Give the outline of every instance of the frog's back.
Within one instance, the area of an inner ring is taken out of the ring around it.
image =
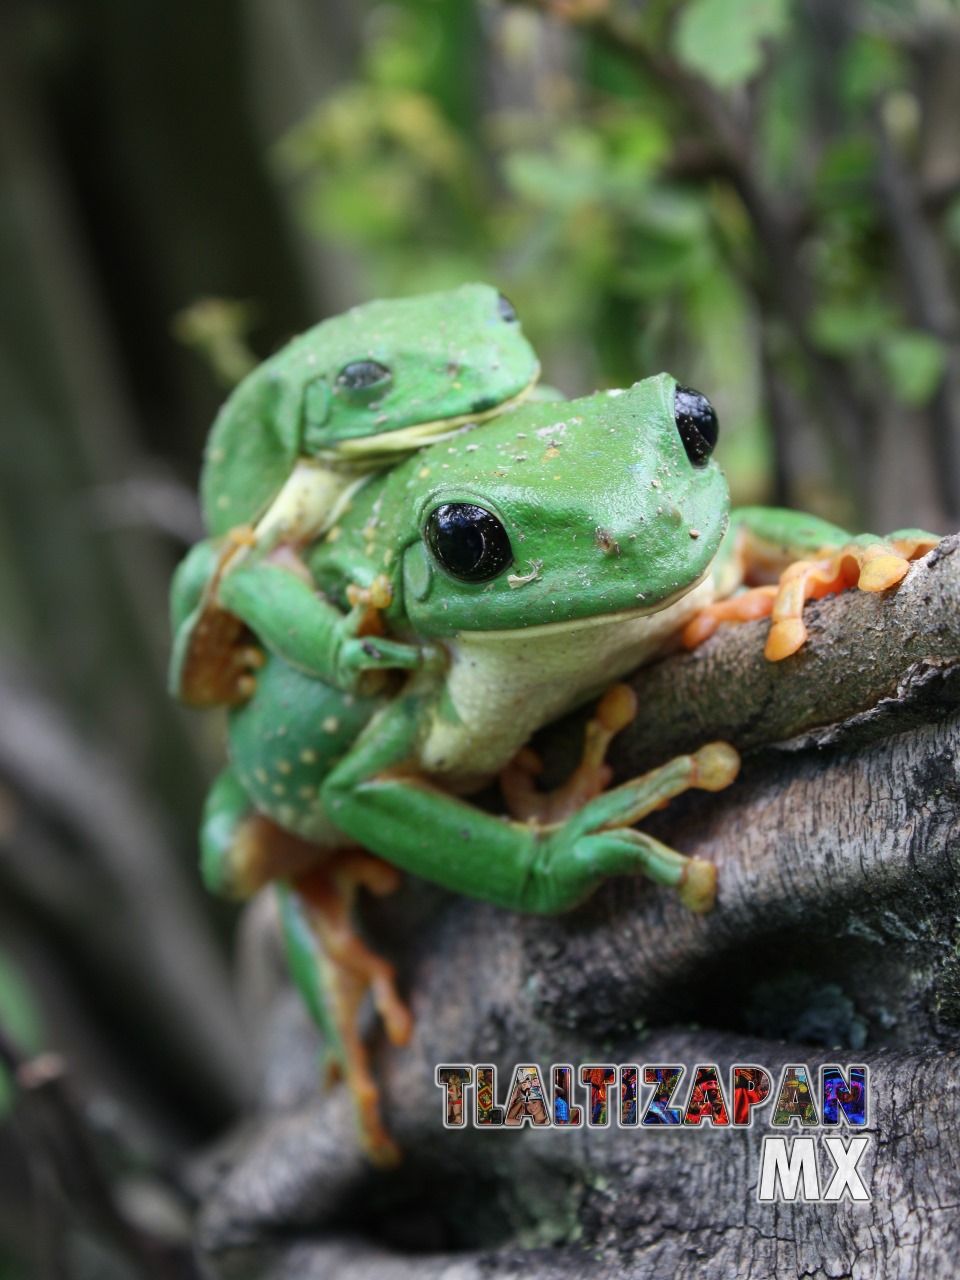
[[[535,381],[540,367],[514,316],[491,285],[473,284],[419,297],[372,301],[315,325],[253,371],[233,392],[219,412],[208,441],[200,483],[204,517],[211,534],[221,534],[238,525],[256,521],[279,491],[301,455],[338,462],[340,449],[347,444],[352,466],[380,466],[391,435],[406,428],[446,424],[489,413],[526,392]],[[401,446],[403,452],[423,441],[416,439]]]

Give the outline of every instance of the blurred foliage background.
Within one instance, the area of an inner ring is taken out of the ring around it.
[[[194,869],[198,806],[220,758],[222,725],[184,713],[165,698],[166,586],[174,564],[201,531],[194,493],[203,439],[226,387],[301,328],[363,299],[489,279],[511,297],[554,385],[573,396],[668,369],[718,405],[724,463],[737,500],[794,504],[858,528],[957,527],[960,516],[960,14],[956,0],[252,0],[6,0],[0,11],[0,1054],[0,1277],[192,1275],[187,1156],[239,1114],[252,1088],[252,1055],[230,983],[230,916],[202,897]]]

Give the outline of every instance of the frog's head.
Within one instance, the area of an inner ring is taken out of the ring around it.
[[[535,383],[540,367],[509,302],[491,286],[471,283],[452,290],[409,298],[369,302],[323,322],[299,337],[252,372],[227,399],[210,434],[201,484],[204,515],[213,534],[257,519],[288,478],[298,458],[311,458],[335,467],[376,469],[467,421],[479,421],[519,401]]]
[[[606,392],[568,403],[528,406],[425,450],[396,470],[387,481],[380,511],[393,513],[384,521],[395,593],[394,612],[422,636],[509,630],[624,613],[653,613],[687,592],[708,570],[727,526],[729,498],[723,474],[710,456],[716,440],[717,418],[707,399],[662,373],[621,392]]]

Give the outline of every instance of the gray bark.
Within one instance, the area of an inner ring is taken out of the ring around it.
[[[960,995],[956,925],[960,887],[956,601],[960,598],[958,542],[952,539],[881,599],[853,592],[810,609],[811,637],[805,654],[772,668],[762,661],[762,624],[726,632],[695,654],[670,659],[636,678],[646,715],[618,748],[621,774],[717,733],[721,725],[746,754],[740,779],[724,794],[687,796],[644,826],[682,850],[717,862],[720,895],[711,915],[691,916],[670,895],[636,879],[613,880],[577,911],[552,919],[524,917],[451,896],[409,878],[401,895],[366,912],[371,938],[397,961],[417,1019],[413,1044],[397,1051],[373,1036],[388,1121],[406,1156],[401,1170],[377,1173],[362,1159],[343,1087],[318,1095],[315,1034],[283,979],[269,899],[253,910],[244,947],[246,987],[259,1011],[263,1065],[260,1110],[247,1126],[194,1172],[204,1206],[199,1241],[209,1273],[217,1278],[400,1277],[610,1277],[927,1277],[952,1276],[960,1243],[957,1078]],[[780,1065],[864,1062],[871,1068],[870,1148],[861,1166],[872,1202],[759,1204],[756,1192],[762,1137],[771,1133],[768,1108],[751,1129],[480,1132],[444,1130],[436,1063],[495,1062],[501,1102],[516,1061],[675,1063],[760,1063],[776,1078]],[[575,724],[551,730],[551,739],[576,739]]]

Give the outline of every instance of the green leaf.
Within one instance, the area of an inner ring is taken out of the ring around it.
[[[748,81],[762,69],[765,54],[764,42],[783,36],[789,24],[788,0],[691,0],[682,13],[676,29],[674,51],[683,63],[719,88],[728,89]]]
[[[862,34],[852,42],[844,56],[840,72],[840,84],[843,95],[850,106],[867,106],[883,93],[909,82],[910,78],[904,54],[889,41],[872,34]]]
[[[921,407],[929,401],[939,386],[946,364],[946,352],[943,342],[932,334],[916,331],[902,331],[888,335],[881,347],[881,356],[896,396],[901,403],[909,407]]]

